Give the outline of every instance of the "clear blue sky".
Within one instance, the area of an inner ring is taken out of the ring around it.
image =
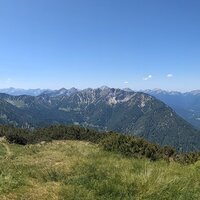
[[[103,85],[122,88],[127,87],[134,89],[159,88],[171,90],[187,90],[200,89],[200,0],[0,0],[0,88],[10,87],[11,86],[21,88],[51,88],[53,89],[63,87],[69,88],[73,86],[80,88],[95,87]]]

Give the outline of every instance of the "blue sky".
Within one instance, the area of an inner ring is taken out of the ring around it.
[[[73,86],[78,88],[97,87],[104,85],[122,88],[129,87],[136,90],[140,89],[157,88],[186,91],[189,90],[200,89],[200,9],[200,0],[5,0],[0,0],[0,88],[10,87],[11,86],[21,88],[50,88],[54,89],[64,87],[69,88]]]

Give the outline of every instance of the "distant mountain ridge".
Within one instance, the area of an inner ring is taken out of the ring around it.
[[[0,93],[3,93],[15,96],[24,95],[37,96],[44,92],[45,91],[47,91],[47,89],[38,89],[40,88],[36,89],[22,89],[10,87],[11,88],[0,89]]]
[[[15,96],[4,94],[0,94],[0,124],[11,124],[22,127],[39,127],[54,124],[78,124],[84,126],[96,128],[100,130],[115,131],[123,133],[137,135],[162,145],[170,145],[181,151],[187,151],[200,149],[200,133],[180,117],[167,105],[150,95],[140,92],[135,92],[128,90],[124,90],[106,87],[100,87],[102,88],[92,89],[90,88],[82,90],[72,89],[68,90],[64,89],[53,91],[44,92],[37,96],[26,96],[28,95]]]
[[[146,90],[142,92],[144,92],[153,96],[162,101],[171,107],[182,117],[194,126],[199,129],[200,129],[200,90],[195,90],[190,92],[186,92],[184,93],[171,91],[157,90]]]
[[[45,94],[57,93],[56,97],[57,96],[71,92],[73,92],[71,93],[77,92],[82,90],[74,87],[73,87],[69,89],[63,88],[57,90],[49,89],[39,89],[41,88],[33,89],[28,89],[9,87],[11,88],[8,88],[0,89],[0,93],[3,93],[15,96],[21,95],[25,95],[36,96],[40,95],[44,93]],[[141,92],[153,94],[172,94],[193,95],[200,95],[200,90],[195,90],[188,92],[170,91],[159,89],[148,89],[146,90],[140,90],[137,92]],[[136,91],[129,88],[124,88],[120,90],[123,90],[129,92],[131,92]],[[107,86],[101,86],[100,89],[109,89],[109,87]]]
[[[58,90],[47,90],[41,93],[40,95],[47,95],[51,97],[55,97],[58,96],[65,95],[69,96],[79,91],[81,91],[75,88],[65,89],[66,88],[62,88]]]

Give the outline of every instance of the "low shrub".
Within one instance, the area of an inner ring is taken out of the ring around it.
[[[141,138],[135,136],[129,135],[124,135],[112,132],[98,132],[95,130],[82,127],[78,126],[70,126],[58,125],[56,126],[52,126],[31,131],[32,130],[21,129],[8,126],[0,126],[0,137],[5,136],[10,143],[14,143],[22,145],[38,143],[44,141],[49,142],[53,140],[77,140],[86,141],[98,144],[102,146],[105,150],[117,152],[127,156],[138,158],[145,157],[153,161],[160,159],[164,159],[168,161],[173,160],[180,163],[189,164],[196,162],[199,158],[199,153],[178,153],[172,148],[168,146],[162,147],[156,144],[153,144]]]

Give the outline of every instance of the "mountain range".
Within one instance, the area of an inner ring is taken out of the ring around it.
[[[11,88],[0,89],[0,93],[3,93],[16,96],[23,95],[37,96],[46,91],[49,91],[46,89],[38,89],[40,88],[36,89],[22,89],[10,87]]]
[[[156,89],[152,90],[146,90],[140,91],[149,94],[153,96],[162,101],[172,108],[179,115],[184,119],[193,125],[195,128],[200,129],[200,90],[195,90],[190,92],[180,93],[182,92],[172,91],[168,91],[159,89]],[[42,94],[46,94],[52,97],[54,97],[62,95],[68,95],[68,96],[76,92],[81,91],[75,88],[68,89],[62,88],[58,90],[42,89],[26,89],[28,90],[22,89],[8,88],[6,89],[0,89],[0,93],[4,93],[16,96],[23,95],[37,96]],[[129,88],[125,88],[122,90],[129,92],[131,92],[134,91]],[[100,89],[106,88],[108,87],[104,86]]]
[[[163,102],[148,94],[141,92],[136,92],[126,89],[123,90],[119,89],[104,87],[93,89],[89,88],[84,90],[78,90],[74,88],[68,90],[63,88],[59,90],[47,91],[43,91],[37,96],[20,95],[16,96],[5,94],[0,94],[0,124],[10,124],[21,127],[32,128],[58,124],[75,124],[107,131],[114,131],[126,134],[133,134],[148,139],[149,141],[157,143],[161,145],[170,145],[181,151],[194,151],[200,149],[200,133],[191,125],[179,116],[176,112]]]

